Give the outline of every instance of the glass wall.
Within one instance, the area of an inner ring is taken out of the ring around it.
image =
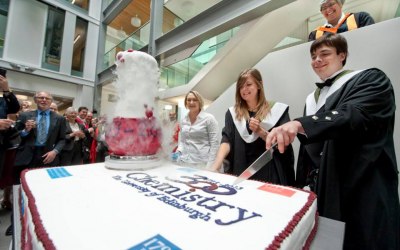
[[[164,34],[203,12],[217,4],[222,1],[220,0],[196,1],[187,1],[173,0],[164,1],[163,32]]]
[[[107,27],[107,31],[105,45],[105,54],[104,58],[103,69],[110,67],[114,63],[116,54],[120,51],[123,51],[129,49],[139,50],[148,44],[150,31],[150,27],[149,23],[150,19],[150,0],[135,0],[130,3]]]
[[[111,3],[112,2],[115,0],[103,0],[103,10],[107,8]]]
[[[109,67],[114,64],[116,55],[118,52],[123,51],[130,49],[139,50],[148,44],[148,34],[147,30],[149,27],[148,23],[141,28],[143,29],[140,29],[135,32],[128,37],[126,37],[126,33],[119,31],[117,31],[116,37],[112,36],[109,36],[108,39],[113,40],[120,38],[124,38],[123,40],[106,52],[104,56],[103,69],[105,69]]]
[[[167,33],[177,27],[184,23],[184,22],[180,17],[176,15],[168,9],[169,8],[164,7],[163,12],[163,19],[162,30],[163,34]]]
[[[0,57],[4,56],[3,55],[3,51],[5,38],[7,24],[7,20],[9,5],[9,0],[0,0]]]
[[[79,10],[85,10],[87,12],[89,8],[89,4],[90,0],[63,0],[66,1],[72,4],[74,8],[78,9]],[[100,0],[96,0],[98,1]]]
[[[149,43],[150,25],[149,26],[150,16],[150,0],[136,0],[131,2],[126,7],[107,27],[105,54],[103,64],[103,69],[110,67],[114,62],[116,54],[120,51],[131,48],[137,50],[141,49]],[[163,18],[162,27],[162,34],[165,34],[207,9],[220,2],[222,0],[196,1],[168,0],[164,0]],[[113,0],[103,0],[103,6],[108,6]]]
[[[171,88],[187,84],[218,52],[237,32],[240,28],[236,27],[228,31],[222,33],[216,36],[206,40],[202,43],[190,57],[166,67],[161,67],[160,84],[161,88]]]
[[[73,46],[73,52],[72,65],[71,74],[73,75],[82,77],[83,73],[83,68],[85,56],[86,41],[87,35],[88,21],[84,20],[81,18],[77,17],[75,29],[75,32]]]
[[[42,67],[45,68],[59,72],[61,55],[63,34],[64,28],[65,15],[65,11],[59,9],[49,5],[46,31],[44,47],[44,53],[42,61]]]

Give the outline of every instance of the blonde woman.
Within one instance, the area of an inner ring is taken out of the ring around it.
[[[260,72],[256,69],[245,69],[239,76],[236,85],[235,105],[226,112],[225,121],[225,126],[222,132],[222,139],[215,162],[212,168],[213,171],[221,171],[223,161],[226,159],[229,163],[229,168],[225,172],[238,176],[265,151],[265,140],[269,130],[290,120],[288,112],[289,108],[288,105],[281,103],[268,102],[265,97],[262,79]],[[277,149],[274,152],[274,156],[272,160],[252,177],[251,179],[259,180],[272,183],[286,185],[294,185],[294,156],[292,147],[290,144],[284,154],[280,154]]]
[[[218,124],[214,116],[203,111],[204,103],[202,96],[196,91],[189,91],[184,98],[185,106],[189,111],[187,115],[184,117],[180,123],[181,129],[179,136],[179,140],[178,147],[176,151],[180,155],[179,160],[182,163],[186,163],[189,165],[203,167],[211,167],[215,159],[219,144],[218,141]]]

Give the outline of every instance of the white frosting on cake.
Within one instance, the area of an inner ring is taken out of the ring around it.
[[[315,194],[292,188],[273,185],[255,181],[245,181],[234,187],[230,186],[237,177],[179,166],[166,163],[161,167],[144,171],[117,171],[104,168],[104,164],[94,164],[59,168],[31,170],[22,175],[22,207],[29,215],[26,222],[33,237],[32,243],[34,248],[41,249],[46,248],[38,241],[50,239],[50,245],[58,249],[141,249],[145,244],[149,247],[153,244],[164,244],[172,249],[264,249],[268,248],[273,249],[276,244],[282,249],[300,249],[304,246],[315,228],[316,208]],[[39,217],[32,220],[31,209]],[[279,234],[282,240],[275,240]],[[31,243],[24,237],[25,242]],[[34,236],[39,233],[41,237]]]

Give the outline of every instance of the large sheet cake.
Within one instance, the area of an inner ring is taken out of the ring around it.
[[[143,171],[119,171],[106,169],[103,164],[99,164],[37,169],[23,172],[20,203],[22,228],[21,241],[23,248],[50,249],[229,249],[295,249],[308,248],[316,230],[316,198],[315,194],[301,190],[254,181],[245,181],[235,186],[231,185],[236,177],[192,168],[165,163],[161,167]]]

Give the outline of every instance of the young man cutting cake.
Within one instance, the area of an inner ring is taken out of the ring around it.
[[[321,37],[312,43],[310,50],[312,61],[312,68],[324,83],[318,83],[318,88],[306,98],[305,115],[272,130],[266,138],[266,148],[269,149],[274,142],[278,143],[279,151],[283,152],[286,145],[291,144],[297,135],[301,143],[296,176],[296,181],[300,188],[306,186],[318,195],[318,211],[321,216],[346,222],[343,249],[399,249],[400,221],[400,210],[398,188],[398,174],[393,137],[395,117],[395,98],[392,84],[384,72],[376,68],[357,71],[344,70],[348,52],[345,38],[337,34],[330,34]]]

